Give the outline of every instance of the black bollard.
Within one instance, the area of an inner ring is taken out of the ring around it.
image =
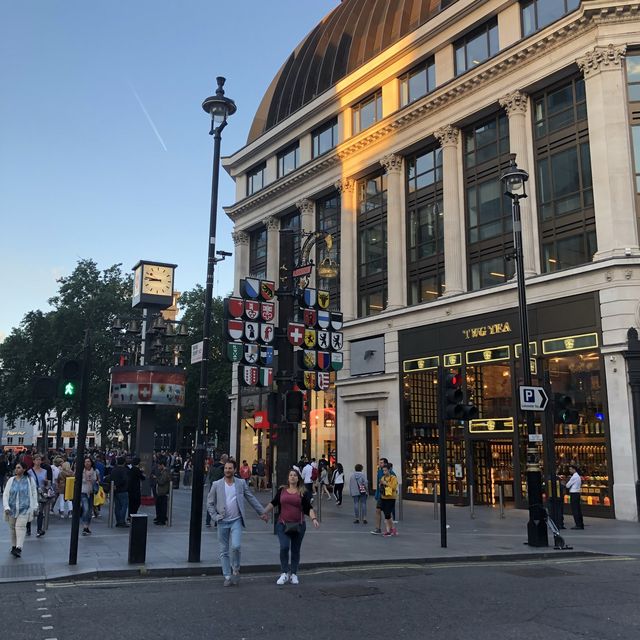
[[[129,551],[128,560],[129,564],[141,564],[145,563],[146,555],[147,527],[148,516],[145,514],[131,514],[131,524],[129,532]]]

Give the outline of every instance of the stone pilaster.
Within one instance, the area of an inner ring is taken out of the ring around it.
[[[248,274],[249,266],[249,234],[245,231],[237,230],[231,233],[235,248],[234,253],[234,295],[239,295],[239,281]]]
[[[316,231],[316,206],[315,201],[305,198],[296,202],[296,207],[300,212],[300,227],[303,233],[310,233]],[[309,287],[316,287],[316,271],[314,269],[309,280]],[[301,239],[301,245],[304,244],[305,236],[303,235]],[[315,261],[315,257],[312,252],[311,258]]]
[[[340,253],[338,260],[340,271],[340,304],[345,321],[354,319],[357,314],[357,215],[355,197],[355,181],[350,178],[344,178],[335,183],[335,187],[341,196],[340,239]]]
[[[274,216],[270,216],[263,219],[263,223],[267,231],[267,279],[278,282],[279,276],[279,258],[280,242],[279,238],[280,220]]]

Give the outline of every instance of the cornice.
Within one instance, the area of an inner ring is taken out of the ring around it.
[[[234,222],[240,217],[272,201],[284,193],[292,191],[300,184],[346,161],[363,150],[398,132],[435,114],[500,78],[542,57],[596,26],[613,22],[623,22],[637,19],[640,9],[640,1],[619,3],[614,6],[595,3],[586,5],[581,14],[573,15],[573,20],[562,24],[556,29],[533,41],[525,40],[516,44],[475,69],[439,88],[429,95],[382,120],[377,127],[372,127],[339,145],[333,152],[307,164],[255,194],[223,209]],[[433,132],[425,131],[425,135]]]

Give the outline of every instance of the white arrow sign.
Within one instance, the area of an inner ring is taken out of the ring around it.
[[[548,401],[548,397],[545,391],[542,387],[530,386],[519,386],[520,398],[520,406],[521,410],[542,411],[546,408]]]

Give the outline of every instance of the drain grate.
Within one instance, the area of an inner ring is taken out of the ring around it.
[[[526,578],[558,578],[579,575],[572,572],[551,567],[538,567],[534,568],[507,569],[502,572],[508,574]]]
[[[326,596],[333,596],[342,598],[357,597],[363,597],[381,595],[383,592],[376,587],[368,587],[356,585],[348,586],[336,587],[324,589],[320,589],[321,593]]]
[[[0,579],[34,578],[40,577],[44,577],[45,572],[44,565],[40,563],[15,563],[17,564],[0,566]]]

